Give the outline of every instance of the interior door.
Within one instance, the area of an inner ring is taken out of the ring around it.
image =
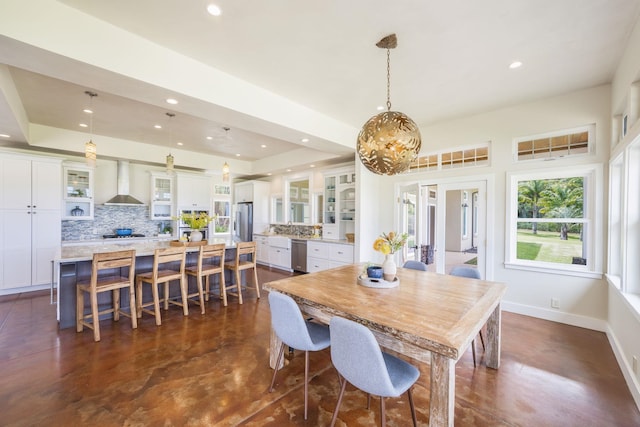
[[[407,233],[408,236],[407,243],[403,248],[402,255],[402,263],[408,260],[420,260],[420,245],[422,244],[420,230],[421,230],[420,211],[420,185],[417,183],[400,188],[400,202],[401,210],[400,215],[401,233]]]

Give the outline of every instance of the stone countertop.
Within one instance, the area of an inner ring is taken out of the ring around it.
[[[336,243],[348,245],[354,245],[354,242],[349,242],[345,239],[340,240],[334,239],[325,239],[321,237],[317,238],[312,236],[302,236],[285,234],[267,233],[253,233],[254,235],[258,235],[267,237],[272,236],[284,237],[289,238],[293,240],[299,240],[314,241],[326,243]]]
[[[130,239],[108,239],[96,241],[87,241],[88,243],[83,244],[79,242],[62,246],[60,252],[56,254],[54,261],[58,263],[65,262],[69,262],[88,261],[92,260],[94,253],[108,252],[133,249],[136,250],[136,256],[146,256],[153,255],[155,250],[168,247],[170,246],[170,240],[166,239],[132,238]],[[236,243],[232,239],[212,238],[208,240],[208,244],[215,244],[224,243],[227,249],[236,247]],[[194,252],[199,250],[199,246],[191,246],[187,248],[187,252]]]

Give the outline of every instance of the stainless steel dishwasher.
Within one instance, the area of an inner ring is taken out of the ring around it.
[[[302,239],[291,239],[291,268],[295,271],[303,272],[307,273],[307,241]]]

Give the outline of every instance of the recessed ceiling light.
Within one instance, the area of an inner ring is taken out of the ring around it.
[[[267,173],[268,176],[271,176],[273,174],[271,173]]]
[[[302,138],[301,141],[302,142],[304,143],[309,142],[309,139],[307,138]]]
[[[382,111],[384,108],[384,106],[380,106],[382,105],[376,107],[378,108],[375,108],[379,111]]]
[[[515,69],[521,67],[523,65],[522,62],[518,61],[513,61],[509,66],[510,69]]]
[[[79,126],[83,128],[89,127],[88,126],[88,125],[84,123],[80,123]]]
[[[285,170],[288,172],[289,172],[293,171],[290,169]]]
[[[94,112],[91,109],[87,108],[82,110],[84,111],[82,112],[88,113],[86,114],[91,114]]]
[[[311,163],[310,168],[314,168],[315,166],[316,165],[312,164]]]
[[[207,136],[206,138],[207,140],[211,140],[214,138],[211,136]]]
[[[168,98],[167,100],[166,98],[166,102],[173,105],[178,104],[178,101],[177,100],[172,98]]]
[[[264,143],[263,145],[262,143],[261,148],[266,148],[267,147]]]
[[[157,129],[161,129],[162,127],[161,125],[157,124],[153,126],[155,127],[153,128]]]
[[[177,142],[178,147],[179,146],[183,146],[184,144],[181,142]]]
[[[220,7],[214,4],[209,4],[207,7],[207,9],[208,13],[214,16],[219,16],[221,15],[221,11]]]
[[[240,154],[238,153],[235,154],[236,157],[240,157]]]
[[[10,135],[6,134],[0,134],[0,137],[5,138],[10,138]]]

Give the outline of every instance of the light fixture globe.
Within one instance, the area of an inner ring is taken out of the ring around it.
[[[370,118],[363,126],[358,136],[357,149],[360,160],[367,169],[374,173],[381,175],[394,175],[407,171],[411,163],[417,156],[421,147],[421,137],[419,129],[415,122],[404,113],[393,111],[387,111]]]

